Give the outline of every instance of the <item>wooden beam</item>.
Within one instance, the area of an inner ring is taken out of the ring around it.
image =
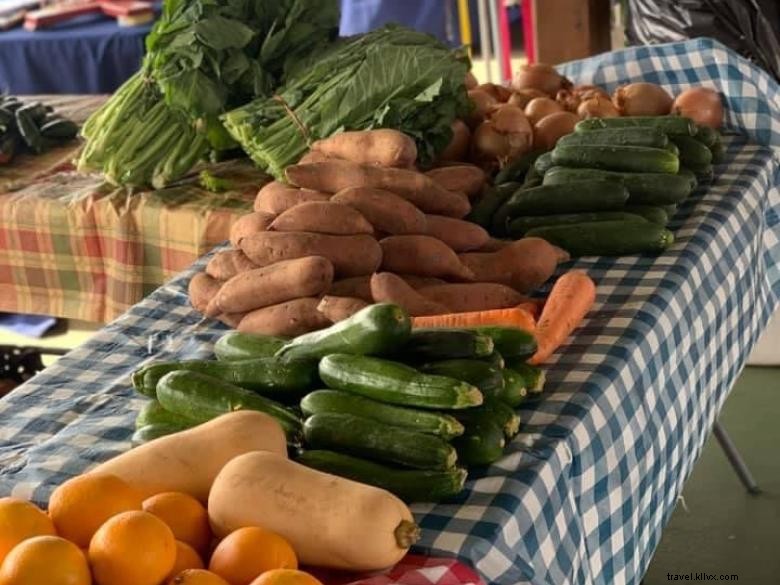
[[[586,57],[610,50],[611,46],[610,35],[610,0],[523,0],[532,2],[533,26],[533,41],[536,52],[536,61],[554,64]]]

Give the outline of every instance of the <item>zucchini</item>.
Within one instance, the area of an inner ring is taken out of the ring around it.
[[[383,303],[368,306],[348,318],[322,330],[316,331],[299,336],[290,341],[277,351],[276,356],[283,360],[317,359],[335,353],[357,355],[372,355],[388,353],[406,342],[411,332],[411,319],[405,310],[397,305]]]
[[[256,358],[271,357],[288,341],[278,337],[263,335],[244,333],[237,331],[230,331],[218,339],[214,347],[214,352],[218,360],[225,361],[233,361]]]
[[[25,145],[35,154],[41,154],[45,149],[44,141],[36,124],[30,116],[30,110],[25,106],[16,111],[15,115],[17,130]]]
[[[347,391],[380,401],[403,406],[433,409],[456,409],[472,407],[482,403],[483,397],[478,388],[465,382],[442,376],[424,374],[407,365],[382,359],[363,356],[352,356],[344,354],[332,354],[322,359],[319,365],[320,378],[331,388]]]
[[[557,145],[553,151],[552,158],[554,165],[589,168],[595,168],[627,172],[676,173],[679,169],[680,160],[672,153],[665,149],[635,146],[568,145]]]
[[[299,455],[298,462],[311,468],[389,491],[407,503],[422,502],[435,502],[455,496],[462,491],[467,475],[466,469],[456,467],[445,471],[427,470],[415,470],[392,467],[341,453],[325,450],[308,450]]]
[[[554,164],[552,156],[552,151],[548,151],[538,157],[535,162],[534,165],[535,172],[540,176],[543,176],[545,172],[551,168]]]
[[[628,205],[626,208],[626,213],[641,217],[648,221],[665,226],[668,222],[669,218],[667,213],[662,207],[639,205]]]
[[[575,132],[587,132],[593,130],[612,128],[652,127],[668,135],[683,135],[694,136],[698,130],[695,123],[689,118],[677,116],[623,116],[625,117],[601,118],[589,118],[578,122],[575,128]]]
[[[160,404],[167,410],[182,417],[202,423],[224,414],[238,410],[254,410],[263,412],[276,419],[284,430],[289,440],[294,442],[300,434],[301,422],[298,416],[289,409],[250,390],[236,386],[222,380],[193,371],[180,370],[167,373],[157,384],[157,394]]]
[[[457,418],[465,424],[467,429],[470,429],[477,425],[485,423],[493,423],[501,429],[507,439],[513,438],[519,431],[521,419],[511,407],[501,400],[490,398],[486,398],[485,402],[479,407],[458,412]]]
[[[516,327],[502,326],[481,326],[474,328],[478,331],[490,336],[494,343],[495,348],[502,356],[513,357],[522,357],[529,358],[536,352],[537,348],[536,340],[532,333]]]
[[[541,368],[528,364],[520,360],[513,360],[508,366],[525,380],[525,385],[529,393],[534,394],[538,394],[542,393],[546,379],[544,372]]]
[[[625,173],[595,169],[554,167],[544,175],[544,185],[556,185],[570,183],[578,183],[591,179],[610,180],[622,183],[627,189],[629,193],[628,205],[662,205],[678,203],[688,196],[692,188],[688,177],[674,174],[662,173]]]
[[[719,140],[720,136],[718,131],[708,126],[702,125],[697,125],[697,131],[694,138],[707,147],[710,148]]]
[[[541,186],[525,190],[521,190],[512,195],[505,205],[509,216],[513,218],[519,215],[545,215],[600,211],[621,210],[630,196],[623,184],[613,180],[583,180],[573,184],[567,183]]]
[[[147,401],[138,413],[135,422],[136,429],[146,426],[153,425],[162,425],[175,426],[184,429],[196,426],[198,422],[165,410],[157,400]]]
[[[516,158],[503,167],[496,175],[493,181],[495,185],[499,185],[510,182],[523,180],[528,170],[534,163],[541,153],[538,151],[529,151],[529,152]]]
[[[478,358],[487,356],[494,351],[494,343],[490,336],[471,329],[425,328],[413,329],[411,336],[402,350],[402,354],[415,361],[431,361],[461,358]]]
[[[462,424],[452,416],[446,414],[409,408],[387,404],[352,393],[335,390],[323,389],[307,394],[302,400],[300,406],[305,416],[309,416],[321,413],[334,413],[350,414],[374,420],[383,423],[427,434],[436,435],[448,440],[463,433],[464,429]]]
[[[519,406],[528,396],[528,390],[526,386],[526,382],[524,376],[512,369],[507,369],[502,370],[502,374],[504,378],[504,385],[501,391],[497,396],[497,398],[512,408]]]
[[[74,138],[78,135],[79,129],[78,125],[71,121],[63,118],[58,118],[48,121],[41,125],[40,132],[45,138],[51,138],[63,141],[75,139]]]
[[[500,370],[483,361],[466,359],[453,359],[422,364],[419,369],[424,373],[447,377],[466,382],[478,388],[485,398],[497,395],[503,385],[503,377]]]
[[[272,398],[283,400],[293,399],[298,400],[303,393],[316,386],[318,382],[316,361],[306,361],[284,362],[274,357],[267,357],[234,361],[192,360],[176,362],[157,362],[144,366],[133,373],[132,380],[134,388],[141,393],[154,398],[159,380],[169,372],[183,370],[201,373],[262,394]]]
[[[505,364],[503,356],[499,352],[494,350],[492,353],[487,356],[478,359],[485,362],[498,369],[501,370],[504,368]]]
[[[16,110],[17,115],[21,112],[35,124],[37,128],[45,120],[46,116],[49,111],[46,106],[39,102],[25,104]]]
[[[556,146],[591,145],[632,146],[638,146],[658,148],[665,148],[669,143],[667,135],[656,128],[650,127],[627,127],[623,128],[610,128],[594,130],[583,132],[575,132],[560,138]]]
[[[512,182],[508,182],[499,186],[487,188],[483,194],[473,207],[465,219],[486,228],[490,227],[493,216],[508,198],[516,191],[522,187],[521,183]]]
[[[529,231],[538,227],[576,224],[607,221],[644,221],[647,219],[636,213],[630,213],[626,211],[601,211],[599,212],[530,216],[520,216],[511,220],[509,224],[509,234],[515,238],[521,238]]]
[[[706,171],[710,166],[712,162],[712,153],[708,147],[694,138],[687,136],[677,136],[671,138],[678,147],[680,151],[680,163],[686,167],[697,173]]]
[[[506,443],[503,431],[494,423],[485,421],[477,423],[467,428],[466,433],[452,442],[457,451],[457,457],[461,464],[468,466],[476,466],[487,465],[496,461],[503,455],[503,450]]]
[[[661,253],[675,242],[673,234],[663,226],[642,220],[641,222],[631,221],[610,221],[536,228],[526,233],[527,237],[539,237],[567,251],[573,256],[617,256],[647,253]]]
[[[136,429],[131,438],[131,443],[134,447],[151,441],[161,437],[181,432],[185,428],[180,428],[174,425],[162,424],[151,424]]]
[[[349,414],[333,413],[318,413],[307,418],[304,423],[304,437],[307,445],[315,449],[323,449],[334,450],[356,456],[383,461],[420,469],[432,469],[445,470],[453,468],[457,460],[457,454],[453,446],[438,437],[392,426],[370,419]]]

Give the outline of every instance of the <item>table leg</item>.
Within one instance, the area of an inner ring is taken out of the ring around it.
[[[761,491],[747,465],[730,437],[718,420],[713,424],[713,433],[738,477],[750,494],[759,494]]]

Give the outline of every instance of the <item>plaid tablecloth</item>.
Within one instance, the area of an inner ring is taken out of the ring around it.
[[[210,193],[200,188],[191,180],[164,190],[129,195],[104,183],[99,175],[83,175],[73,172],[70,162],[78,150],[78,144],[55,150],[41,157],[22,157],[7,167],[0,167],[0,311],[43,314],[59,317],[101,322],[113,320],[161,284],[189,266],[199,257],[227,238],[231,223],[249,209],[257,189],[268,178],[247,163],[230,163],[214,166],[214,172],[233,179],[235,189],[221,194]],[[93,97],[43,98],[66,115],[80,123],[105,99]]]
[[[658,81],[679,87],[701,81],[722,87],[729,98],[731,127],[744,125],[736,113],[769,130],[752,136],[727,138],[727,161],[717,166],[713,183],[697,190],[680,208],[672,224],[678,242],[660,257],[586,258],[575,264],[588,270],[598,284],[597,304],[590,318],[549,366],[547,395],[523,409],[524,427],[503,459],[486,469],[473,471],[462,495],[448,504],[413,506],[423,531],[416,553],[455,556],[475,567],[490,584],[637,584],[645,571],[685,481],[747,355],[780,298],[780,194],[776,149],[780,144],[780,91],[766,76],[721,46],[705,41],[629,50],[572,65],[567,71],[584,82],[594,80],[610,86],[655,70]],[[94,339],[0,401],[0,495],[13,494],[43,503],[56,484],[128,447],[133,418],[145,399],[134,395],[127,380],[131,371],[149,360],[207,356],[224,327],[202,319],[188,306],[185,290],[189,277],[207,261],[202,258],[193,268],[169,282],[104,329]]]

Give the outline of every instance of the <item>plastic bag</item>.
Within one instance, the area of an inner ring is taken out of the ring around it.
[[[671,42],[701,37],[710,37],[720,41],[771,74],[776,80],[780,81],[780,3],[776,0],[628,0],[628,10],[626,32],[627,42],[632,45]]]

